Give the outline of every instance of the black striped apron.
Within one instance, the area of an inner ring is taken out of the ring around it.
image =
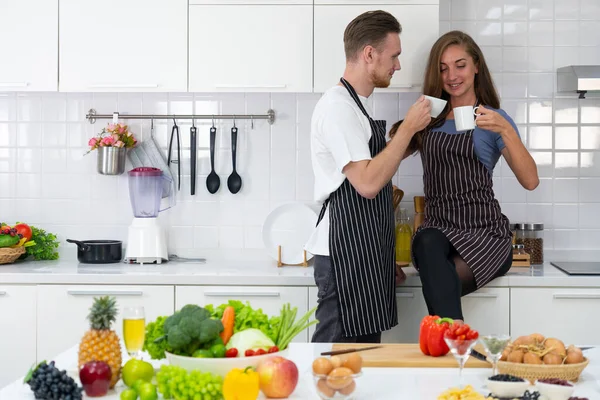
[[[424,189],[426,204],[424,221],[417,231],[427,228],[436,228],[442,231],[472,271],[478,289],[492,280],[512,250],[508,218],[502,214],[499,204],[494,195],[492,176],[476,154],[474,149],[473,130],[464,133],[450,134],[443,132],[428,131],[424,136],[421,155],[424,173]]]
[[[380,191],[374,199],[367,199],[360,195],[346,178],[338,189],[330,195],[323,205],[318,221],[322,219],[326,208],[329,207],[330,230],[329,235],[330,256],[338,294],[341,323],[346,338],[382,332],[390,329],[398,324],[395,294],[395,236],[391,181]],[[373,158],[386,147],[386,121],[371,119],[352,86],[342,78],[341,82],[369,121],[372,133],[369,143],[370,153]]]

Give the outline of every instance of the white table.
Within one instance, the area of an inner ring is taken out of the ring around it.
[[[445,390],[458,385],[458,368],[447,368],[443,369],[429,368],[364,368],[364,374],[357,382],[356,399],[383,400],[412,399],[435,400],[439,394]],[[297,365],[300,372],[300,379],[297,387],[290,399],[297,400],[318,399],[312,381],[310,373],[312,362],[323,351],[331,350],[331,344],[302,344],[291,343],[289,356]],[[592,400],[600,399],[600,347],[585,351],[584,355],[591,360],[576,386],[574,396],[586,397]],[[0,391],[0,400],[33,400],[34,396],[28,385],[24,385],[21,378]],[[476,369],[464,369],[464,383],[473,385],[479,392],[485,395],[489,393],[484,386],[484,381],[492,372],[488,369]],[[75,375],[77,362],[77,346],[74,347],[56,357],[56,364],[61,369],[66,369]],[[106,396],[101,399],[107,400],[118,400],[120,391],[124,388],[121,380],[114,389]],[[164,360],[158,362],[152,361],[155,366],[162,364]]]

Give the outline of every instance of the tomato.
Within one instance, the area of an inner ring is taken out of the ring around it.
[[[473,340],[478,339],[479,336],[478,331],[474,330],[470,330],[467,334],[466,336],[468,340]]]
[[[268,353],[274,353],[279,352],[279,348],[276,346],[271,346],[273,347],[269,348]]]
[[[17,230],[17,234],[21,235],[29,241],[32,237],[32,230],[27,224],[21,223],[16,225],[13,228]]]
[[[264,350],[265,349],[260,348],[256,351],[255,355],[263,355],[268,353]]]
[[[238,353],[238,350],[235,348],[229,348],[225,353],[225,357],[228,358],[232,358],[237,357]]]
[[[250,349],[247,349],[245,352],[245,356],[247,357],[254,356],[255,354],[254,350]]]

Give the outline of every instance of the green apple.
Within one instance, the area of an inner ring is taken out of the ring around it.
[[[126,386],[131,387],[137,380],[141,379],[147,382],[151,382],[154,375],[154,367],[149,363],[141,360],[135,359],[130,359],[123,367],[121,372],[122,374],[122,379]]]
[[[148,382],[145,382],[140,385],[138,395],[139,393],[140,400],[157,400],[158,396],[156,388],[153,384]]]
[[[134,390],[139,394],[139,390],[141,385],[147,382],[147,381],[143,379],[139,379],[135,381],[131,387]]]
[[[131,389],[127,389],[120,393],[120,400],[137,400],[138,396],[137,392],[135,390]]]

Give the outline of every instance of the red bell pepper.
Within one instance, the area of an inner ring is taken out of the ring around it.
[[[425,316],[421,323],[419,343],[421,351],[426,355],[437,357],[446,355],[450,350],[444,340],[444,334],[450,327],[453,322],[453,320],[449,318],[442,318],[435,316]]]

